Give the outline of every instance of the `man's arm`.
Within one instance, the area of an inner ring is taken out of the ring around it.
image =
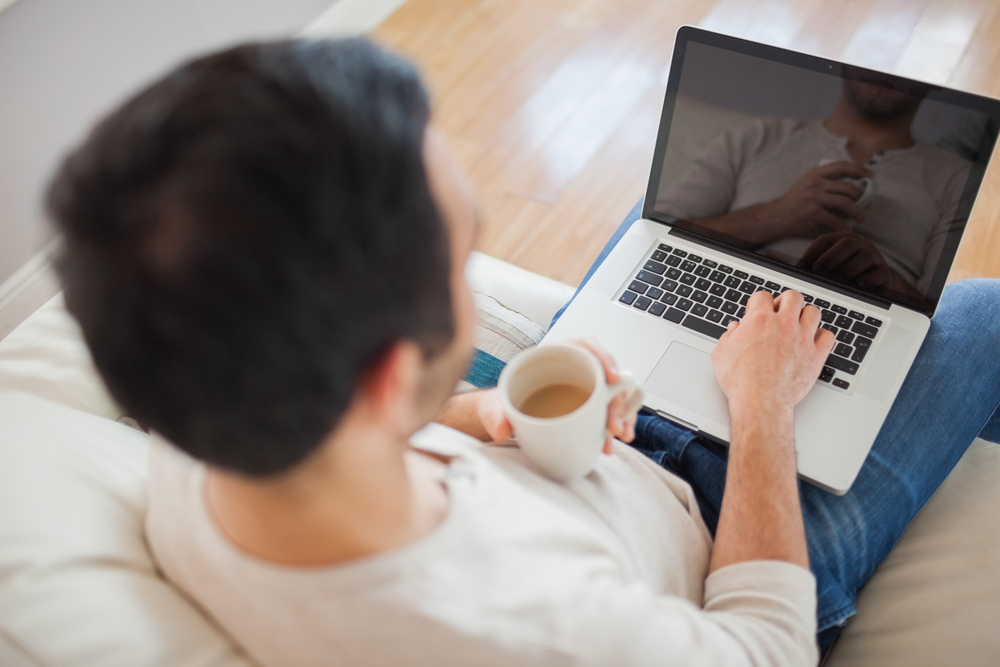
[[[807,568],[809,563],[797,484],[793,424],[794,406],[809,393],[835,341],[833,334],[819,327],[820,311],[812,306],[803,307],[803,297],[796,291],[788,291],[775,300],[767,291],[754,294],[747,306],[747,313],[741,323],[733,323],[712,354],[717,377],[728,399],[732,426],[727,478],[710,571],[743,561],[768,560],[786,561]]]

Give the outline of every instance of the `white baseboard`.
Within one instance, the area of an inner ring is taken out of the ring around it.
[[[396,11],[407,0],[339,0],[299,34],[304,37],[346,37],[366,34],[379,25]]]
[[[58,293],[61,289],[51,261],[57,246],[58,241],[53,241],[33,257],[14,274],[0,285],[0,341],[4,338],[31,314]]]

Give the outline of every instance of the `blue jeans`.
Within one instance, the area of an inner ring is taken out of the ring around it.
[[[817,580],[819,646],[829,646],[855,610],[854,605],[860,590],[898,540],[905,528],[956,464],[976,436],[1000,443],[1000,280],[965,280],[947,287],[928,334],[861,471],[848,493],[839,497],[802,482],[799,487],[812,570]],[[633,446],[692,485],[709,530],[715,534],[727,471],[727,449],[654,415],[640,414]],[[581,288],[640,214],[641,201],[612,237],[581,284]]]

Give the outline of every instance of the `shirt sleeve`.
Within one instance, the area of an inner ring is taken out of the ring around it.
[[[817,664],[815,579],[810,571],[793,564],[775,561],[757,561],[734,564],[713,572],[707,579],[702,609],[686,600],[668,596],[658,596],[639,584],[623,584],[609,580],[589,591],[585,599],[579,601],[579,612],[573,632],[579,647],[579,663],[583,665],[658,666],[674,665],[765,666],[811,666]]]

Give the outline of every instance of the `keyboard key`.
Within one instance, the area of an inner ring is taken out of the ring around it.
[[[714,261],[709,259],[704,259],[701,263],[713,269],[717,267],[718,266],[717,262]]]
[[[678,284],[677,282],[667,279],[669,280],[665,280],[661,286],[662,289],[667,292],[673,292],[677,288]]]
[[[866,347],[860,347],[855,349],[854,353],[850,356],[851,360],[856,362],[860,364],[864,361],[864,359],[870,348]]]
[[[636,276],[638,280],[648,283],[654,286],[659,286],[663,280],[657,276],[657,275],[644,270],[640,270]]]
[[[843,343],[847,344],[851,344],[855,336],[854,334],[849,331],[845,329],[837,335],[837,340]]]
[[[826,310],[821,310],[821,318],[822,322],[827,323],[832,323],[836,320],[836,315],[832,311]]]
[[[665,276],[670,279],[675,280],[679,279],[680,276],[684,274],[678,269],[672,267],[667,269]]]
[[[789,290],[790,288],[786,286],[782,286],[780,291],[783,293]]]
[[[835,324],[839,327],[844,328],[850,328],[855,321],[844,315],[839,315],[836,319]],[[834,304],[834,309],[838,308]]]
[[[836,335],[838,332],[838,328],[832,325],[833,324],[824,323],[820,325],[820,327],[829,331]]]
[[[781,291],[781,286],[773,281],[768,281],[764,284],[766,288],[772,291]]]
[[[644,294],[649,286],[645,283],[641,282],[637,280],[632,280],[628,288],[628,289],[639,294]]]
[[[694,301],[699,304],[704,303],[708,296],[705,292],[698,290],[693,292],[690,298]]]
[[[718,339],[726,332],[725,328],[696,317],[689,315],[682,321],[682,325],[695,331],[712,337]]]
[[[711,270],[709,267],[703,265],[697,266],[694,271],[695,275],[700,277],[707,278],[711,274]]]
[[[724,286],[731,288],[738,288],[742,282],[740,279],[734,276],[729,276],[724,282]]]
[[[687,252],[681,249],[677,248],[672,251],[672,254],[682,258],[689,256]]]
[[[719,297],[724,297],[727,291],[724,285],[720,284],[714,284],[708,289],[709,293]]]
[[[678,297],[676,294],[667,293],[662,296],[660,300],[665,303],[669,305],[673,305],[677,301]]]
[[[731,315],[725,315],[721,323],[722,327],[727,327],[732,322],[738,322],[739,320]]]
[[[717,296],[709,296],[709,297],[706,303],[710,308],[716,309],[721,307],[724,302],[723,299]]]
[[[710,322],[714,322],[716,323],[720,322],[723,316],[723,313],[717,310],[710,310],[706,316],[706,317]]]
[[[654,251],[651,257],[652,260],[658,262],[662,262],[667,256],[666,252],[658,250]]]
[[[695,288],[703,291],[707,291],[712,285],[712,283],[706,279],[700,277],[695,284]]]
[[[826,364],[834,369],[842,371],[851,375],[856,374],[859,367],[857,363],[848,360],[834,355],[829,355],[827,359]]]
[[[745,279],[749,277],[749,274],[746,272],[737,270],[733,272],[734,276],[741,279]]]
[[[726,301],[722,304],[721,309],[723,312],[731,315],[736,313],[739,308],[738,304],[732,301]]]
[[[704,304],[698,303],[692,307],[691,313],[699,317],[704,317],[708,312],[708,308]]]
[[[646,310],[652,302],[648,297],[644,296],[639,296],[632,305],[635,308],[642,310]]]
[[[749,294],[744,294],[741,298],[739,303],[743,306],[747,306],[750,296]],[[742,317],[742,315],[739,316]]]
[[[693,272],[697,265],[689,260],[686,260],[681,263],[680,268],[682,271],[689,272]]]
[[[664,303],[657,302],[650,305],[647,312],[654,315],[658,317],[663,314],[667,307]]]
[[[692,254],[691,253],[688,257],[689,260],[696,263],[700,263],[701,262],[703,258],[699,256]]]
[[[741,307],[737,313],[736,316],[741,319],[743,318],[746,312],[746,311],[745,307]]]
[[[691,309],[694,304],[688,299],[682,298],[677,302],[676,307],[682,310],[687,311]]]
[[[831,304],[827,301],[822,299],[816,298],[813,304],[822,309],[826,309],[830,308]]]
[[[619,301],[626,304],[631,305],[639,295],[633,292],[626,291],[620,296]]]
[[[655,287],[651,287],[646,294],[649,298],[654,300],[659,299],[662,294],[663,294],[663,290]]]
[[[830,382],[833,377],[835,373],[834,369],[824,366],[818,379],[824,382]]]
[[[667,266],[658,262],[651,260],[647,260],[644,265],[644,269],[651,272],[661,275],[667,270]]]
[[[687,297],[691,295],[693,288],[689,286],[685,285],[681,285],[676,289],[676,293],[682,297]]]
[[[741,291],[747,294],[751,294],[756,291],[756,285],[748,281],[743,282],[739,288]]]
[[[726,292],[725,297],[728,301],[738,302],[743,297],[742,293],[736,290],[731,289]]]
[[[877,328],[882,325],[882,321],[870,316],[865,318],[866,323]]]
[[[676,308],[669,308],[663,316],[663,318],[675,323],[680,323],[683,319],[686,313]]]
[[[670,255],[664,262],[666,265],[673,267],[677,267],[682,261],[680,257],[674,255]]]
[[[658,249],[664,252],[670,252],[674,249],[670,246],[662,243],[658,245]]]
[[[725,274],[717,270],[715,270],[709,275],[709,279],[717,283],[721,283],[726,277]]]
[[[693,274],[685,273],[680,276],[679,280],[682,284],[687,285],[691,285],[695,282],[696,278]]]
[[[851,310],[847,314],[852,318],[860,320],[862,320],[866,317],[861,313],[857,311]]]
[[[836,377],[833,381],[833,385],[845,390],[847,390],[850,386],[848,382],[844,380]]]
[[[868,338],[873,338],[877,335],[878,331],[875,327],[859,321],[855,321],[851,329],[855,333]],[[872,319],[871,317],[866,319]]]
[[[804,301],[808,304],[813,302],[815,298],[811,295],[803,293],[803,297]]]
[[[866,349],[871,347],[872,341],[871,339],[859,336],[854,342],[855,347],[860,348],[864,348]]]
[[[750,283],[751,282],[757,285],[762,285],[766,282],[765,281],[764,279],[758,276],[751,275],[748,279]]]
[[[848,311],[846,310],[848,309],[840,305],[835,304],[830,307],[834,312],[842,315],[846,315]]]
[[[849,358],[852,353],[852,347],[843,343],[838,343],[834,349],[833,353],[837,355],[845,358]]]
[[[726,274],[730,274],[733,272],[733,268],[726,265],[718,265],[718,270]]]

